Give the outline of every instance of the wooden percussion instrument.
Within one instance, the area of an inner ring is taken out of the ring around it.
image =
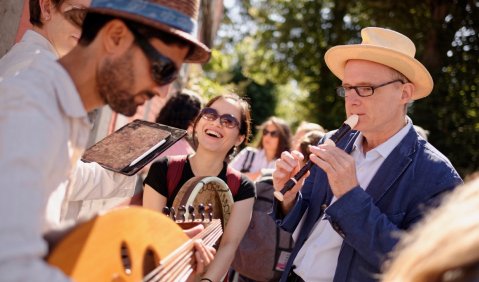
[[[178,192],[173,202],[173,207],[178,210],[179,207],[186,206],[184,207],[192,206],[197,207],[202,204],[205,205],[211,204],[213,213],[212,218],[221,219],[224,229],[230,217],[234,201],[230,190],[224,181],[217,177],[193,177],[182,186]],[[186,210],[185,215],[186,220],[192,220],[192,215],[189,210]],[[197,214],[195,218],[199,218]]]

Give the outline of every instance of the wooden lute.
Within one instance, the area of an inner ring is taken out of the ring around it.
[[[47,259],[50,264],[58,267],[77,282],[106,281],[185,281],[194,270],[193,240],[187,237],[179,225],[166,216],[154,211],[139,207],[126,207],[117,209],[96,217],[78,226],[59,243],[55,247]],[[220,220],[212,220],[194,239],[201,238],[207,246],[213,246],[222,234],[222,228]]]

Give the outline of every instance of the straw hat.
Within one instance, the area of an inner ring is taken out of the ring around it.
[[[415,100],[425,97],[430,94],[433,88],[433,81],[431,76],[427,70],[419,61],[414,58],[416,50],[414,43],[407,37],[397,32],[387,29],[375,27],[369,27],[361,30],[362,44],[342,45],[333,47],[328,50],[325,55],[325,60],[328,67],[339,79],[343,80],[345,64],[349,60],[354,59],[371,61],[388,66],[398,71],[408,78],[415,86],[415,92],[412,99]]]
[[[209,60],[211,52],[209,48],[198,40],[196,36],[197,28],[197,22],[199,7],[199,0],[93,0],[88,11],[103,14],[115,16],[138,22],[174,35],[191,43],[194,48],[185,61],[188,63],[205,63]]]

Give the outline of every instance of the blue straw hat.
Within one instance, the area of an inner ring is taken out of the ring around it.
[[[166,32],[190,42],[194,49],[189,54],[185,62],[190,63],[206,63],[209,59],[211,55],[210,49],[196,38],[198,26],[197,22],[199,7],[199,0],[93,0],[87,11],[92,12],[110,15],[138,22]]]

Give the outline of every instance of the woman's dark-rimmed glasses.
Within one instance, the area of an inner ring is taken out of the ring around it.
[[[367,97],[373,95],[375,89],[388,85],[393,83],[400,82],[403,84],[406,83],[400,79],[395,79],[397,80],[390,81],[379,85],[373,86],[341,86],[337,87],[336,91],[338,96],[342,97],[346,97],[346,92],[351,91],[349,90],[354,89],[358,96],[363,97]]]
[[[225,127],[228,128],[233,129],[231,128],[239,127],[239,122],[235,117],[230,114],[225,114],[219,115],[219,114],[216,109],[210,108],[203,108],[200,114],[201,117],[206,120],[210,121],[214,121],[218,119],[219,117],[220,121],[220,124]]]
[[[152,77],[155,83],[159,86],[166,85],[174,81],[177,77],[178,73],[178,69],[173,61],[169,58],[163,55],[155,48],[151,44],[146,37],[142,35],[136,30],[128,25],[129,30],[134,34],[137,43],[149,60],[151,65],[151,69]]]

